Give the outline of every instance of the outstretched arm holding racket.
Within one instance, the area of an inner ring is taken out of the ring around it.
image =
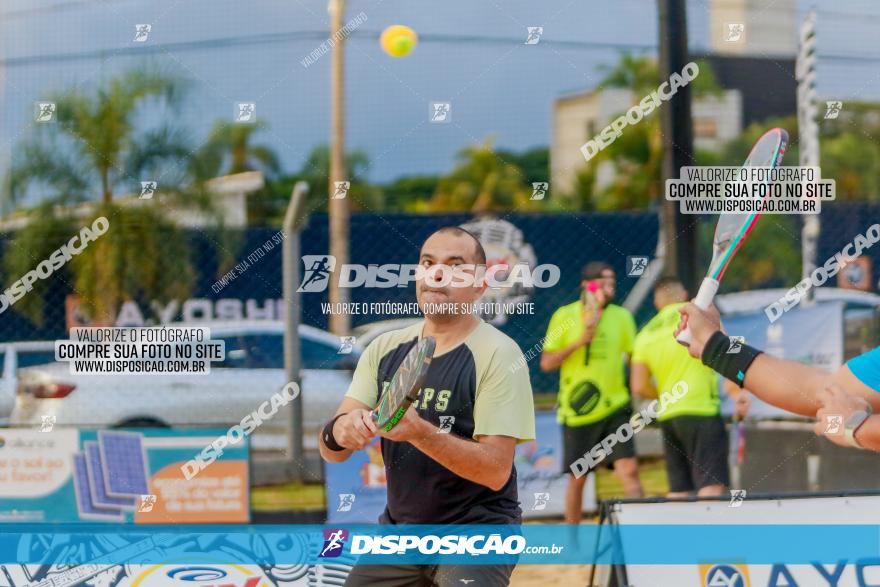
[[[853,359],[832,373],[801,363],[780,359],[744,345],[739,353],[726,353],[728,336],[722,333],[717,309],[704,310],[690,302],[681,309],[682,320],[679,331],[686,325],[692,334],[689,352],[730,380],[734,373],[743,372],[742,386],[767,403],[794,413],[817,418],[816,432],[843,446],[854,446],[853,441],[865,448],[880,452],[880,415],[874,416],[871,412],[880,411],[880,347]],[[827,418],[839,415],[842,419],[839,433],[833,434],[829,431]]]
[[[675,334],[677,340],[689,348],[689,352],[726,378],[749,390],[767,403],[795,413],[817,418],[816,432],[843,446],[852,446],[880,451],[880,416],[872,416],[872,411],[880,409],[880,348],[853,359],[833,374],[800,363],[775,358],[747,345],[737,345],[738,352],[730,352],[732,344],[728,336],[722,333],[718,311],[711,305],[721,279],[736,252],[745,240],[760,215],[759,211],[745,215],[722,214],[717,223],[713,246],[713,257],[709,271],[696,298],[680,310],[682,319]],[[788,143],[788,134],[782,129],[775,128],[765,133],[752,149],[743,167],[775,167],[780,164]]]

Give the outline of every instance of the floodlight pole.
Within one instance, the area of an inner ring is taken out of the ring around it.
[[[291,428],[288,440],[288,445],[292,469],[289,476],[293,481],[301,482],[305,478],[303,473],[305,467],[303,443],[303,409],[300,370],[301,370],[301,353],[299,333],[301,298],[297,289],[301,280],[300,271],[300,234],[307,223],[307,217],[303,213],[309,188],[307,182],[301,181],[294,186],[282,227],[284,236],[283,245],[282,274],[285,309],[284,360],[287,383],[294,382],[301,390],[291,402]]]

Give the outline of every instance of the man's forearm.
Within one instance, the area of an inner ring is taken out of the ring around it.
[[[817,395],[831,379],[832,374],[824,370],[793,361],[780,359],[763,353],[756,358],[745,373],[744,387],[765,402],[788,411],[813,418],[820,406]]]
[[[473,482],[498,490],[502,488],[510,476],[512,464],[500,448],[466,439],[450,434],[438,432],[436,427],[432,427],[436,431],[410,442],[419,450],[457,475]]]
[[[321,456],[326,462],[333,463],[339,463],[344,461],[351,457],[353,451],[349,449],[346,449],[342,451],[333,451],[326,446],[323,439],[323,432],[319,436],[319,452]]]
[[[873,415],[866,420],[856,431],[855,438],[859,445],[866,449],[880,452],[880,415]]]

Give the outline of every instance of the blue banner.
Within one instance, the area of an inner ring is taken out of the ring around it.
[[[311,565],[339,562],[366,564],[548,564],[621,564],[678,565],[733,561],[754,564],[832,564],[843,559],[875,559],[880,556],[880,525],[550,525],[528,525],[516,526],[389,526],[371,525],[349,526],[130,526],[119,532],[104,525],[9,525],[0,537],[0,564],[66,565],[175,564]]]

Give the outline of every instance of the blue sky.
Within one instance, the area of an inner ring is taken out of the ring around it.
[[[348,147],[365,149],[372,159],[370,179],[381,182],[405,174],[446,172],[452,167],[455,153],[465,145],[493,137],[499,147],[521,150],[550,143],[552,100],[565,91],[593,87],[600,76],[598,66],[615,62],[619,46],[653,51],[657,41],[655,0],[457,0],[440,3],[408,0],[348,0],[348,20],[363,11],[367,18],[346,45]],[[270,123],[270,130],[257,136],[276,150],[287,170],[297,169],[313,146],[326,142],[329,128],[329,53],[305,69],[299,61],[319,45],[329,25],[325,0],[6,0],[0,13],[0,56],[6,63],[1,103],[0,149],[31,133],[33,103],[72,85],[88,89],[128,68],[151,63],[189,80],[190,90],[179,122],[197,140],[202,139],[216,119],[232,117],[235,101],[255,101],[258,117]],[[867,0],[823,0],[799,4],[799,12],[814,4],[820,11],[819,55],[854,55],[879,58],[865,61],[822,59],[819,68],[819,94],[842,99],[880,100],[880,34],[880,3]],[[376,41],[382,28],[399,22],[413,27],[422,37],[416,52],[402,60],[383,55]],[[708,13],[704,0],[689,1],[690,46],[697,50],[707,47]],[[430,101],[452,102],[451,124],[428,123]],[[147,44],[132,43],[135,23],[151,23],[152,31]],[[544,26],[544,34],[539,45],[524,45],[527,26]],[[187,47],[178,44],[225,39],[222,45]]]

